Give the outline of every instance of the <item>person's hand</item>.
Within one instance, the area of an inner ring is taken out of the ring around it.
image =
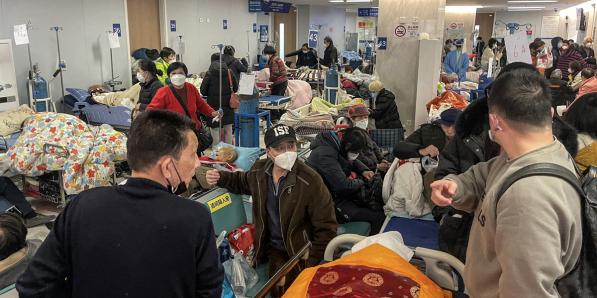
[[[443,207],[451,205],[453,196],[456,194],[458,186],[456,182],[449,180],[439,180],[432,183],[431,186],[432,191],[431,196],[432,201],[438,206]]]
[[[206,179],[208,184],[212,186],[215,185],[216,185],[220,178],[219,171],[214,169],[206,172]]]
[[[375,175],[373,171],[366,171],[362,173],[362,176],[369,181],[371,181],[373,179],[374,175]]]
[[[390,165],[386,160],[382,160],[382,162],[381,163],[377,165],[377,169],[381,171],[385,172],[389,169]]]
[[[428,146],[428,147],[421,149],[418,151],[421,156],[426,156],[435,157],[439,156],[440,153],[438,148],[433,145]]]
[[[214,119],[215,118],[219,117],[223,115],[223,112],[219,110],[218,111],[214,111],[211,115]]]

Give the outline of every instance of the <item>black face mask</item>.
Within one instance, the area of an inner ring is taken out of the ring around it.
[[[169,192],[178,195],[185,193],[187,191],[187,187],[185,182],[182,180],[177,168],[173,162],[172,164],[178,177],[180,182],[178,186],[176,187],[173,186],[171,182],[167,179],[168,183],[168,185],[167,187]]]

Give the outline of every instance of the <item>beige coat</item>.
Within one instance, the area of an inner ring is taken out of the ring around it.
[[[579,150],[576,156],[575,160],[580,171],[583,172],[590,166],[597,166],[597,141],[590,136],[586,134],[580,133],[578,137]]]
[[[470,212],[474,211],[475,217],[469,240],[464,278],[471,297],[559,297],[555,285],[555,281],[571,270],[579,256],[581,245],[581,217],[580,200],[574,188],[564,181],[557,178],[537,176],[523,179],[517,182],[506,191],[500,200],[496,210],[496,193],[505,179],[521,168],[534,163],[547,162],[555,163],[574,171],[573,162],[563,145],[559,141],[510,161],[504,153],[485,163],[478,164],[459,176],[450,175],[446,178],[457,182],[458,188],[453,204],[455,208]]]

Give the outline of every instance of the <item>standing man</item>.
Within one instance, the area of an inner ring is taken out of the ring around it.
[[[564,145],[554,138],[552,131],[552,109],[548,83],[536,71],[518,69],[500,75],[494,83],[488,98],[490,137],[502,147],[503,153],[490,161],[477,164],[461,175],[451,175],[432,184],[432,200],[439,206],[451,205],[457,209],[476,213],[470,236],[464,277],[470,297],[559,297],[555,284],[557,280],[573,269],[579,257],[582,239],[582,228],[580,198],[574,188],[565,181],[556,177],[533,176],[522,179],[512,185],[499,199],[496,194],[506,179],[525,166],[540,163],[554,163],[575,172],[574,163]]]
[[[466,77],[466,73],[468,69],[469,63],[468,56],[463,50],[463,40],[457,38],[453,44],[451,50],[446,56],[444,63],[444,69],[446,73],[450,75],[454,74],[458,76],[459,81],[465,81]]]
[[[280,124],[269,129],[265,135],[266,150],[268,158],[257,161],[249,172],[220,172],[212,169],[206,173],[207,183],[225,188],[234,193],[251,195],[253,199],[253,210],[255,226],[255,255],[258,262],[267,257],[270,264],[270,277],[306,244],[310,241],[312,245],[306,267],[316,266],[323,258],[325,249],[330,240],[336,236],[337,226],[332,198],[326,186],[319,174],[297,158],[296,134],[292,127]],[[286,285],[290,286],[294,278],[299,274],[293,271],[286,281]],[[282,295],[284,289],[275,289],[274,296]],[[305,266],[299,266],[299,270],[304,270]]]
[[[139,115],[133,123],[127,143],[128,154],[127,159],[132,171],[132,177],[123,185],[95,188],[81,193],[70,201],[56,220],[53,229],[16,285],[20,297],[217,297],[221,295],[224,272],[220,264],[211,217],[205,207],[196,202],[175,195],[176,190],[184,188],[190,181],[199,165],[197,154],[198,141],[193,130],[195,126],[191,120],[174,112],[150,110]]]

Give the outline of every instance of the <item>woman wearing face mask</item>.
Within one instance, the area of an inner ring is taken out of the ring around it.
[[[314,68],[317,66],[317,55],[314,49],[309,48],[308,43],[303,44],[301,49],[290,53],[285,56],[287,58],[295,56],[298,56],[296,64],[297,68],[305,67]]]
[[[493,38],[490,38],[483,52],[481,62],[481,66],[484,71],[488,71],[489,63],[490,59],[492,59],[492,57],[495,64],[495,52],[494,52],[497,48],[497,40]]]
[[[266,46],[263,51],[266,56],[268,60],[266,67],[270,69],[270,81],[273,83],[271,87],[271,95],[275,95],[284,96],[286,92],[288,85],[288,81],[286,69],[284,62],[280,57],[276,56],[277,52],[273,46]]]
[[[334,45],[333,40],[328,36],[327,35],[324,39],[324,47],[325,45],[324,58],[320,60],[320,64],[323,66],[330,68],[336,64],[338,60],[338,52],[335,46]]]
[[[163,73],[157,77],[163,85],[166,85],[166,80],[168,79],[167,70],[170,64],[174,62],[176,62],[176,54],[174,50],[170,48],[166,47],[164,47],[160,52],[160,58],[158,58],[155,62],[157,69],[161,71]]]
[[[156,65],[151,61],[147,59],[144,59],[139,62],[136,77],[139,82],[141,89],[139,96],[138,109],[140,112],[144,111],[151,102],[158,90],[163,86],[161,82],[157,79],[157,76],[162,74],[161,71],[157,70]]]
[[[388,170],[390,163],[384,159],[383,152],[371,138],[368,132],[367,132],[370,114],[368,108],[362,104],[357,104],[349,108],[349,112],[350,122],[352,123],[352,127],[359,128],[363,136],[366,140],[366,145],[364,149],[359,152],[358,160],[367,166],[372,171],[378,170],[384,172]]]
[[[580,63],[581,67],[580,69],[584,68],[585,63],[580,52],[571,47],[568,41],[564,41],[560,50],[560,55],[558,59],[556,68],[561,70],[564,78],[567,78],[569,74],[569,67],[572,62],[577,61]]]
[[[370,82],[369,87],[368,86],[371,95],[370,106],[372,113],[372,118],[375,120],[375,129],[396,129],[403,128],[400,118],[399,112],[396,103],[395,95],[390,91],[384,88],[382,82],[378,80]]]
[[[171,83],[167,86],[161,87],[151,102],[146,109],[160,109],[172,111],[190,117],[195,124],[197,129],[200,129],[202,125],[197,115],[198,112],[210,118],[219,117],[220,113],[211,108],[207,102],[202,98],[195,86],[185,81],[188,74],[188,70],[185,64],[178,62],[173,62],[168,68],[167,73]]]
[[[595,55],[593,47],[593,39],[590,37],[586,37],[584,40],[583,44],[580,49],[580,52],[582,56],[584,59],[591,58],[595,58]]]

